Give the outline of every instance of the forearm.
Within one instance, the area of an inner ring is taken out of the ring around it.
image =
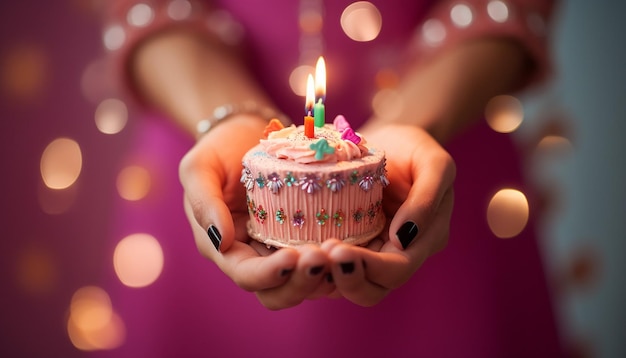
[[[252,101],[260,106],[273,108],[272,103],[246,69],[241,60],[228,48],[217,41],[181,30],[176,30],[157,34],[138,46],[130,60],[130,71],[135,87],[142,99],[168,115],[188,133],[195,135],[197,122],[211,115],[216,107],[226,104],[236,104]]]
[[[522,84],[530,70],[530,64],[524,50],[514,42],[503,39],[484,39],[466,43],[446,51],[433,58],[429,62],[416,64],[407,73],[400,84],[397,93],[399,101],[392,101],[399,107],[388,111],[384,110],[367,125],[372,127],[385,122],[398,122],[415,124],[424,128],[440,142],[445,142],[458,132],[473,122],[482,112],[488,100],[494,96],[515,90]]]

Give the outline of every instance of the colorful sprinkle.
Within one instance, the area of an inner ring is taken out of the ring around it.
[[[349,177],[350,184],[352,185],[356,184],[359,180],[358,170],[357,172],[356,170],[352,172]]]
[[[264,210],[263,206],[259,205],[256,211],[256,212],[255,216],[260,223],[263,224],[267,217],[267,212],[268,211]]]
[[[321,226],[325,225],[326,221],[329,219],[329,215],[327,214],[325,209],[321,209],[321,211],[316,213],[317,223],[317,224]]]
[[[286,216],[285,218],[284,208],[281,208],[277,210],[275,214],[275,219],[278,223],[283,224],[284,224]]]
[[[360,223],[362,220],[364,216],[364,213],[362,209],[360,207],[359,209],[355,210],[352,215],[355,222]]]
[[[327,140],[325,139],[320,139],[320,140],[314,143],[310,144],[309,148],[315,151],[315,159],[319,161],[323,159],[325,154],[334,154],[335,152],[335,148],[329,145]]]
[[[285,184],[289,187],[298,185],[297,184],[297,181],[295,177],[293,176],[291,172],[287,172],[286,177],[284,179]]]
[[[373,203],[371,203],[368,209],[367,214],[369,221],[370,225],[374,220],[377,212],[377,210]]]
[[[345,180],[344,180],[342,175],[338,173],[336,173],[331,175],[329,179],[327,179],[326,184],[327,188],[331,190],[331,192],[337,192],[341,190],[345,185]]]
[[[361,179],[359,182],[359,187],[366,192],[372,189],[374,182],[374,177],[372,173],[371,172],[367,172]]]
[[[342,226],[344,219],[344,214],[342,210],[339,210],[333,214],[333,218],[335,225],[335,226],[340,227]]]
[[[293,226],[297,226],[301,229],[303,226],[305,222],[305,220],[304,216],[299,208],[293,216],[293,218],[292,222]]]
[[[283,183],[281,180],[280,176],[276,173],[275,172],[268,175],[267,182],[266,181],[267,186],[273,194],[278,194],[283,185]]]
[[[246,195],[248,212],[253,215],[256,215],[256,208],[254,200],[252,199],[248,196],[247,197]]]
[[[250,171],[248,167],[244,166],[241,177],[240,182],[243,183],[247,191],[253,191],[254,187],[254,180]]]
[[[266,180],[260,172],[259,171],[258,176],[255,181],[256,181],[257,186],[260,188],[264,188],[266,184]]]
[[[321,178],[315,174],[311,173],[302,177],[299,181],[299,185],[300,185],[302,190],[306,191],[309,194],[313,194],[320,190],[322,187],[321,182]]]

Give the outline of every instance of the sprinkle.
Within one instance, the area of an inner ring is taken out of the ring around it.
[[[373,222],[377,212],[377,209],[372,202],[370,205],[368,209],[367,214],[369,221],[370,225]]]
[[[270,133],[276,131],[280,130],[284,128],[284,125],[276,118],[272,118],[269,123],[265,128],[263,132],[263,138],[267,138]]]
[[[247,191],[253,191],[254,187],[254,180],[250,171],[248,167],[244,166],[241,177],[240,182],[243,183]]]
[[[309,148],[315,151],[315,159],[318,160],[322,160],[325,154],[334,154],[335,152],[335,148],[330,146],[327,141],[326,139],[320,139],[320,140],[310,145]]]
[[[293,226],[297,226],[301,229],[303,226],[305,222],[304,216],[301,211],[299,208],[293,216],[293,218],[292,222]]]
[[[342,132],[346,129],[351,128],[351,127],[348,121],[347,121],[343,115],[339,115],[334,119],[333,123],[337,131]]]
[[[355,210],[352,215],[355,221],[355,222],[360,223],[362,220],[364,216],[364,213],[362,209],[360,208],[356,210]]]
[[[278,223],[283,224],[284,224],[285,220],[285,215],[284,210],[282,207],[276,211],[275,215],[275,219]]]
[[[331,176],[328,180],[327,178],[326,184],[327,188],[331,190],[331,192],[337,192],[342,189],[345,185],[345,180],[344,180],[342,175],[337,173],[331,175]]]
[[[259,171],[258,176],[256,179],[256,183],[259,188],[264,188],[266,184],[266,180],[263,176]]]
[[[297,184],[297,181],[295,177],[293,176],[291,172],[288,172],[285,177],[284,180],[285,184],[289,187],[298,185]]]
[[[349,178],[351,186],[352,185],[356,184],[359,180],[358,175],[358,171],[354,170],[350,175]]]
[[[348,128],[341,134],[341,139],[353,142],[353,143],[358,145],[361,141],[361,137],[360,137],[355,133],[353,129],[349,128]]]
[[[255,216],[260,223],[263,224],[267,217],[267,212],[268,211],[264,210],[263,206],[259,205],[257,210]]]
[[[329,215],[326,213],[325,209],[321,209],[321,211],[317,213],[316,212],[317,224],[321,226],[325,225],[326,221],[327,220],[329,219]]]
[[[339,210],[333,214],[333,219],[337,227],[341,227],[343,223],[344,218],[344,214],[342,210]]]
[[[367,172],[361,179],[359,182],[359,187],[366,192],[372,189],[374,181],[374,177],[372,173],[371,172]]]
[[[266,181],[267,186],[273,194],[278,194],[283,185],[283,183],[280,178],[281,177],[275,172],[268,175],[267,182]]]
[[[320,190],[322,187],[321,181],[320,177],[316,175],[311,173],[304,176],[300,179],[299,184],[300,185],[302,190],[306,191],[309,194],[313,194]]]

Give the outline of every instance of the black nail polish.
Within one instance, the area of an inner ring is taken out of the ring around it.
[[[207,233],[212,243],[218,252],[219,250],[220,252],[220,246],[222,241],[222,237],[218,229],[214,225],[210,225],[207,231]]]
[[[355,268],[355,266],[353,262],[347,262],[345,263],[340,263],[340,266],[343,274],[349,274],[353,272]]]
[[[320,274],[323,271],[324,267],[325,266],[319,265],[321,266],[316,266],[312,267],[309,271],[310,275],[311,275],[315,276]]]
[[[282,278],[283,277],[284,277],[288,275],[292,272],[293,272],[293,269],[283,269],[280,274]]]
[[[397,232],[396,235],[402,246],[405,250],[414,239],[417,235],[419,231],[418,227],[415,223],[411,221],[406,221],[400,228]]]

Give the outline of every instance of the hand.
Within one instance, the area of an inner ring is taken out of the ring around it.
[[[324,279],[330,267],[326,254],[317,246],[309,245],[294,249],[272,250],[249,238],[245,225],[249,218],[244,188],[240,181],[242,165],[241,159],[247,150],[258,143],[266,122],[253,115],[238,115],[229,118],[201,138],[182,160],[180,166],[180,179],[185,192],[184,199],[185,209],[193,231],[195,241],[200,253],[212,261],[242,289],[255,293],[262,304],[271,309],[281,309],[297,305],[306,299],[311,299],[326,295],[334,289],[333,284]],[[209,227],[212,232],[213,240],[206,234]]]
[[[428,257],[445,247],[449,236],[449,226],[453,205],[453,183],[456,171],[454,162],[448,153],[424,130],[415,126],[398,124],[384,124],[375,127],[371,126],[362,133],[370,145],[386,150],[388,177],[391,183],[384,191],[383,208],[388,220],[388,228],[365,248],[348,245],[336,240],[325,241],[320,248],[327,253],[332,264],[331,269],[337,291],[333,295],[340,295],[357,304],[364,306],[372,306],[381,301],[391,290],[399,287],[407,281]]]

